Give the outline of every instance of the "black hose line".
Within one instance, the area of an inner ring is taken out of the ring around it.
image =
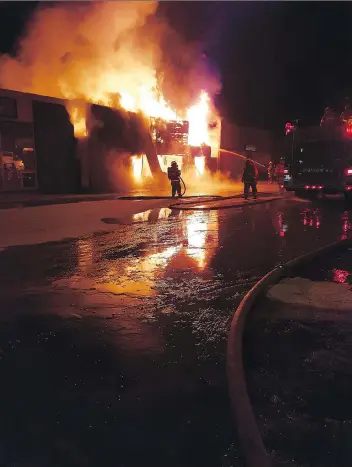
[[[182,182],[184,189],[185,190],[181,193],[181,197],[182,195],[183,197],[186,192],[187,188],[185,183],[183,179],[181,178],[183,177],[180,177],[180,181]]]

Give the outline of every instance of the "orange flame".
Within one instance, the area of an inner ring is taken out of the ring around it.
[[[35,13],[27,29],[27,35],[21,40],[16,57],[0,56],[0,87],[71,100],[77,100],[124,109],[167,120],[187,119],[189,123],[189,145],[198,146],[209,141],[208,126],[210,115],[210,98],[205,92],[201,93],[199,102],[190,108],[176,111],[162,94],[160,77],[162,70],[165,38],[173,37],[177,43],[174,48],[180,51],[180,58],[196,56],[189,53],[189,45],[185,48],[184,42],[175,35],[169,35],[171,28],[161,21],[149,21],[156,11],[158,3],[154,1],[124,2],[84,2],[73,5],[65,4],[47,7],[40,7]],[[77,137],[87,137],[85,117],[86,112],[68,102],[67,107]],[[183,84],[178,84],[175,79],[174,94],[175,101],[178,94],[190,95]],[[187,73],[194,74],[193,61],[187,59]],[[186,79],[178,82],[193,84],[196,80]],[[173,70],[169,67],[166,74],[171,75]]]
[[[142,177],[143,163],[142,156],[138,156],[134,155],[136,156],[132,156],[132,160],[133,176],[136,181],[140,181]]]
[[[189,122],[189,138],[188,142],[190,146],[200,146],[203,144],[209,144],[208,128],[209,104],[209,96],[202,90],[199,103],[191,107],[187,112],[187,119]]]
[[[131,157],[132,167],[132,172],[135,182],[140,183],[141,183],[144,177],[152,177],[152,173],[149,165],[148,160],[145,154],[141,155],[134,155]]]
[[[205,157],[203,156],[198,156],[194,158],[194,159],[196,171],[196,176],[200,176],[204,175],[205,169]]]
[[[86,117],[86,104],[78,104],[72,101],[69,101],[66,106],[66,108],[69,113],[71,122],[73,126],[74,130],[74,134],[76,138],[82,138],[87,137],[88,133],[87,134]]]

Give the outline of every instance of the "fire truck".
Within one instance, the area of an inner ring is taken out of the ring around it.
[[[326,126],[312,127],[302,127],[288,123],[286,127],[284,185],[287,191],[294,191],[299,197],[321,197],[327,194],[343,194],[348,202],[352,202],[352,121],[350,120],[346,123]]]

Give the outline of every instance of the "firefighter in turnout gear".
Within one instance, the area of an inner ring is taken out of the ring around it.
[[[258,170],[253,161],[251,155],[247,155],[242,177],[242,181],[244,184],[244,198],[248,200],[249,191],[251,187],[253,198],[256,199],[257,197],[257,184]]]
[[[171,167],[168,167],[168,177],[171,182],[172,192],[172,197],[175,197],[176,192],[178,195],[178,197],[182,197],[181,190],[181,184],[180,180],[181,176],[181,172],[179,169],[176,161],[171,162]]]

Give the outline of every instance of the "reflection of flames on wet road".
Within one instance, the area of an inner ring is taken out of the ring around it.
[[[133,215],[132,217],[133,221],[138,222],[144,222],[148,221],[149,216],[152,211],[153,210],[146,210],[148,211],[141,212]]]
[[[322,219],[322,212],[318,209],[306,209],[301,212],[301,217],[304,228],[304,230],[317,229],[321,229]],[[342,231],[340,239],[343,240],[347,238],[348,234],[351,229],[351,224],[348,211],[346,211],[342,214],[341,219],[342,224],[341,229]],[[288,227],[287,223],[284,218],[283,213],[279,212],[277,215],[277,226],[279,233],[280,237],[285,237]]]
[[[313,227],[317,229],[321,228],[320,227],[321,221],[321,215],[319,210],[317,209],[313,210],[311,209],[307,209],[302,212],[303,220],[303,225],[307,227]]]
[[[283,215],[280,211],[278,214],[278,219],[279,233],[280,237],[284,237],[286,232],[287,232],[288,227],[286,223],[284,222]]]
[[[186,226],[188,243],[187,252],[188,255],[196,260],[200,269],[204,269],[206,266],[209,253],[209,249],[206,247],[210,237],[210,233],[217,237],[218,227],[218,222],[217,211],[213,212],[211,217],[209,213],[203,212],[190,215],[186,220]],[[210,244],[218,243],[218,239],[212,238]]]
[[[305,227],[318,229],[321,227],[322,215],[319,209],[307,209],[302,212],[302,220]],[[342,225],[342,231],[340,239],[343,240],[348,237],[348,233],[351,229],[351,224],[349,218],[349,214],[346,210],[341,217]]]
[[[348,233],[351,229],[351,224],[349,218],[349,213],[346,211],[345,211],[342,217],[342,223],[343,221],[341,240],[347,239],[346,238],[348,237]]]
[[[184,215],[183,211],[177,211],[177,215],[179,218],[185,216],[183,234],[187,241],[187,247],[185,250],[188,256],[196,261],[197,265],[200,269],[205,269],[207,262],[207,256],[209,252],[207,248],[208,240],[212,245],[214,242],[214,234],[216,237],[215,243],[217,244],[217,232],[218,225],[217,212],[200,212]],[[153,210],[149,210],[144,212],[133,215],[133,221],[138,222],[145,222],[149,220]],[[173,215],[173,211],[168,208],[159,208],[157,219],[159,220],[168,218]],[[164,250],[176,253],[180,250],[180,245],[182,248],[183,242],[181,242],[179,247],[171,248]],[[152,255],[150,256],[153,258],[156,256]]]
[[[333,281],[339,283],[343,284],[347,283],[347,279],[350,275],[350,272],[346,270],[337,269],[333,269],[332,274],[333,272]]]
[[[212,257],[218,245],[218,211],[207,211],[191,213],[186,213],[179,211],[173,211],[168,208],[161,208],[157,210],[150,210],[133,215],[133,222],[144,223],[153,220],[167,220],[167,242],[157,241],[159,251],[154,251],[145,255],[127,256],[123,261],[122,268],[117,264],[112,265],[100,275],[95,274],[96,280],[83,279],[83,283],[100,291],[116,294],[125,294],[133,296],[151,296],[156,294],[157,279],[171,275],[175,272],[181,272],[186,270],[195,269],[199,272],[204,271]],[[89,276],[90,269],[94,266],[92,239],[78,241],[78,275]],[[72,284],[76,283],[78,276],[72,276]],[[174,216],[176,222],[171,221]],[[149,247],[153,251],[153,244]],[[163,226],[161,231],[165,234]]]
[[[203,271],[210,259],[211,252],[218,243],[218,212],[200,212],[189,214],[185,214],[177,210],[177,218],[183,217],[182,226],[182,231],[176,233],[175,244],[159,253],[154,253],[141,259],[139,264],[146,262],[149,264],[148,268],[154,269],[158,269],[161,263],[166,266],[170,259],[182,251],[186,253],[188,257],[193,259],[196,267]],[[172,216],[174,212],[168,208],[160,208],[158,214],[158,219],[166,219]],[[143,213],[137,214],[133,216],[133,221],[146,221],[150,218],[152,211],[150,210]],[[186,242],[186,249],[184,246],[184,239]]]
[[[204,270],[209,262],[218,243],[218,221],[217,212],[203,212],[184,215],[178,211],[179,217],[183,217],[181,228],[175,226],[168,239],[169,246],[158,252],[154,252],[143,257],[137,257],[128,263],[122,276],[116,277],[114,271],[109,271],[105,277],[109,282],[108,288],[110,292],[143,295],[155,295],[156,278],[170,274],[173,269],[180,271],[184,269],[196,268],[200,271]],[[147,221],[153,212],[150,210],[133,216],[134,221]],[[169,208],[161,208],[158,213],[157,219],[167,219],[173,214]],[[118,279],[119,285],[114,285]]]

